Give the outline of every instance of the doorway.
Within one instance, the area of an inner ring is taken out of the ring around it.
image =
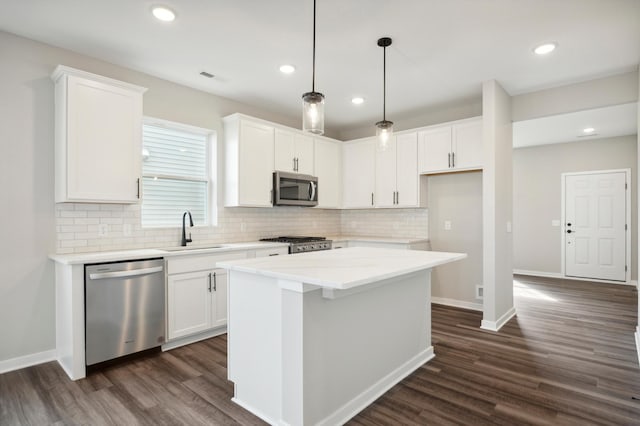
[[[563,275],[567,277],[597,280],[628,282],[630,278],[630,210],[631,206],[630,191],[630,169],[623,169],[562,174],[562,221],[563,235],[562,239]]]

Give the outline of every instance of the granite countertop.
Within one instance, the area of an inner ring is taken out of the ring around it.
[[[327,288],[344,290],[376,282],[382,280],[456,261],[467,257],[466,253],[455,253],[355,247],[338,250],[332,250],[303,253],[290,256],[283,256],[218,262],[217,266],[231,270],[251,273],[264,276],[316,285]]]

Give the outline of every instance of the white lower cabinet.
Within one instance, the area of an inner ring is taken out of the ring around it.
[[[217,270],[178,274],[168,277],[168,298],[170,302],[168,306],[168,338],[173,339],[205,331],[218,326],[226,324],[226,271],[218,268]],[[215,291],[213,281],[216,280]]]
[[[167,335],[169,341],[203,333],[225,326],[227,322],[227,270],[215,267],[216,261],[247,258],[247,252],[237,252],[223,255],[213,255],[187,256],[167,260]]]

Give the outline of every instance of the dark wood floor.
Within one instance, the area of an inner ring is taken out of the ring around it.
[[[640,425],[640,373],[633,334],[637,321],[637,294],[633,287],[516,277],[515,286],[517,316],[496,333],[479,330],[481,313],[433,305],[433,340],[437,356],[349,421],[349,425],[482,425],[486,424],[511,425],[541,424],[548,425]],[[231,402],[232,386],[226,379],[226,335],[106,369],[80,381],[71,382],[55,362],[0,375],[0,425],[138,425],[256,425],[264,423]]]

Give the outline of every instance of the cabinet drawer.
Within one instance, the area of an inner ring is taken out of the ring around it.
[[[179,273],[196,272],[194,271],[208,270],[216,268],[216,263],[220,261],[227,260],[245,259],[247,256],[246,252],[242,251],[243,252],[237,252],[214,254],[184,256],[176,258],[169,258],[167,261],[167,272],[169,275]]]
[[[256,249],[255,252],[255,257],[263,257],[281,255],[287,255],[288,253],[288,247],[276,247],[274,248]]]

